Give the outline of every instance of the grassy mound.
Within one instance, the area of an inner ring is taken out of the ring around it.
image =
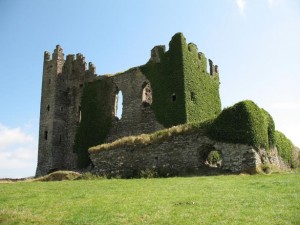
[[[69,180],[73,180],[77,179],[82,176],[80,173],[72,171],[57,171],[52,173],[51,173],[45,176],[34,179],[33,181],[44,181],[42,182],[49,181],[56,181]]]

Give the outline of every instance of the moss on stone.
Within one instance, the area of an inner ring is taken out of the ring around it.
[[[268,149],[275,145],[275,128],[273,120],[271,116],[264,110],[260,108],[253,102],[249,100],[247,100],[238,103],[231,107],[224,109],[221,113],[211,124],[208,129],[208,133],[210,137],[216,140],[225,142],[247,144],[253,146],[257,148],[264,148]]]
[[[174,125],[192,122],[199,122],[216,117],[221,112],[221,106],[219,94],[219,79],[218,74],[211,76],[207,73],[206,66],[206,59],[203,54],[200,58],[197,51],[197,46],[193,44],[188,45],[182,33],[177,33],[172,38],[169,44],[169,49],[167,52],[159,51],[160,63],[150,61],[145,65],[140,68],[150,82],[153,90],[153,103],[151,106],[155,114],[158,121],[166,127],[170,127]]]
[[[101,79],[88,83],[86,83],[84,87],[83,94],[81,102],[82,118],[78,129],[76,135],[75,140],[75,144],[74,148],[77,154],[78,158],[78,167],[83,168],[89,165],[91,161],[89,157],[88,148],[92,146],[98,145],[103,143],[110,129],[112,121],[111,114],[109,110],[110,102],[109,96],[113,87],[111,82],[109,82],[105,79]]]
[[[291,141],[282,133],[280,131],[276,131],[275,133],[276,141],[276,146],[278,151],[278,155],[289,165],[293,164],[292,163],[293,151],[293,145]]]

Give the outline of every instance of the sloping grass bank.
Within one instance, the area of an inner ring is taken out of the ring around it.
[[[161,179],[142,179],[124,180],[120,179],[85,180],[53,182],[23,182],[0,184],[0,224],[300,224],[300,181],[299,174],[280,174],[247,176],[221,176]]]

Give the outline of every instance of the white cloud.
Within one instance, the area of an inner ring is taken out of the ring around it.
[[[9,177],[23,177],[30,176],[34,175],[34,171],[36,167],[37,153],[37,138],[36,138],[28,132],[19,127],[15,128],[10,128],[1,124],[0,125],[0,178]]]
[[[236,3],[238,7],[240,12],[243,13],[244,13],[245,8],[246,4],[246,0],[236,0]]]
[[[14,144],[22,144],[27,143],[33,141],[33,138],[30,136],[21,131],[21,129],[19,128],[10,128],[3,126],[5,125],[0,124],[0,151],[1,151],[7,147]]]

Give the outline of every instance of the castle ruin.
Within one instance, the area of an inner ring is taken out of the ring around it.
[[[197,46],[192,43],[187,44],[186,40],[182,33],[177,33],[171,39],[168,50],[160,45],[152,48],[150,60],[145,64],[114,75],[97,75],[95,66],[90,62],[86,68],[85,58],[81,54],[64,56],[62,49],[58,44],[51,57],[49,52],[44,52],[44,58],[40,118],[38,160],[36,176],[44,175],[57,170],[73,170],[82,169],[92,166],[94,171],[100,174],[121,172],[125,173],[150,168],[168,168],[176,171],[200,168],[208,154],[213,150],[219,151],[223,157],[223,168],[235,172],[255,170],[261,163],[267,160],[279,165],[276,149],[272,157],[267,158],[264,149],[256,149],[251,146],[221,143],[210,139],[201,133],[173,136],[159,144],[129,145],[125,144],[103,151],[88,151],[89,148],[106,143],[111,143],[124,137],[151,133],[181,124],[198,123],[216,118],[221,113],[221,104],[219,92],[219,70],[212,60],[208,60],[203,53],[199,52]],[[123,106],[122,115],[119,119],[117,115],[118,99],[121,92],[123,97]]]

